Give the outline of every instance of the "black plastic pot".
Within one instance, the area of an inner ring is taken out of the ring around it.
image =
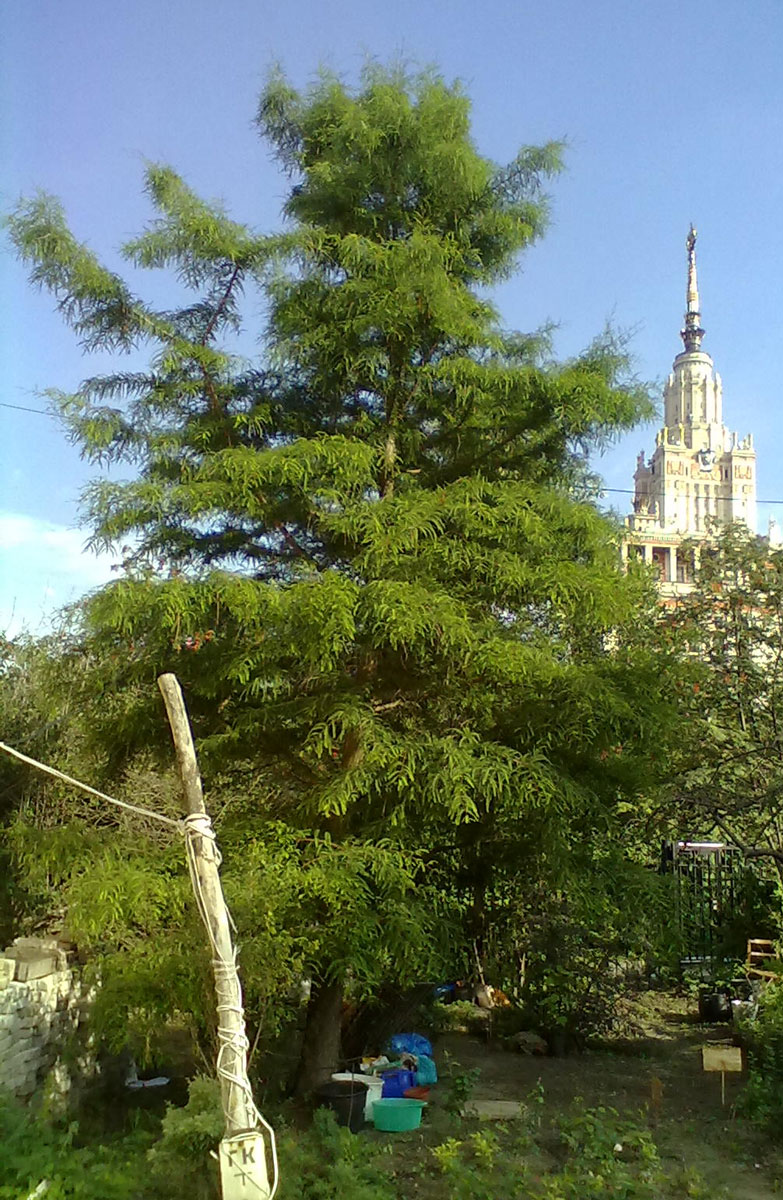
[[[705,1023],[722,1023],[731,1022],[732,1018],[731,996],[725,992],[701,992],[699,996],[699,1016],[701,1021]]]
[[[364,1112],[366,1100],[367,1085],[360,1081],[332,1081],[318,1088],[315,1094],[317,1105],[329,1108],[334,1112],[338,1124],[348,1128],[355,1133],[360,1130],[364,1122]]]

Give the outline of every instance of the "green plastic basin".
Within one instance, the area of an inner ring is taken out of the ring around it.
[[[422,1110],[425,1106],[425,1102],[420,1100],[405,1098],[388,1097],[375,1101],[372,1106],[372,1115],[376,1130],[392,1132],[413,1130],[421,1125]]]

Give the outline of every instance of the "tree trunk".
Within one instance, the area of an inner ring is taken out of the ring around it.
[[[295,1088],[295,1093],[300,1096],[309,1094],[322,1084],[329,1081],[331,1074],[339,1069],[341,1050],[341,1024],[343,1000],[343,981],[324,983],[313,982],[307,1010],[305,1029]]]

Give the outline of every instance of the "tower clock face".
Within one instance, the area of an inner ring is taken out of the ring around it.
[[[715,462],[716,454],[711,450],[705,449],[697,452],[697,460],[699,465],[699,469],[704,472],[711,472]]]

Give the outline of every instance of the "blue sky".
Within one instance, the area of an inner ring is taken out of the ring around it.
[[[169,162],[205,197],[223,199],[233,216],[267,232],[277,228],[286,186],[252,124],[258,93],[269,66],[278,61],[296,84],[305,86],[322,64],[354,79],[367,56],[436,64],[447,78],[461,77],[473,101],[474,137],[483,154],[504,162],[522,145],[563,137],[569,142],[566,173],[552,183],[552,229],[495,297],[507,327],[529,330],[549,320],[557,321],[556,350],[563,356],[577,351],[610,319],[635,330],[633,346],[641,376],[662,380],[678,350],[685,286],[684,240],[690,220],[697,224],[705,345],[724,381],[724,418],[731,428],[754,433],[759,454],[759,499],[783,499],[783,414],[779,399],[783,283],[783,7],[778,0],[693,0],[687,5],[671,0],[483,0],[348,0],[317,4],[310,0],[134,0],[121,6],[96,0],[10,0],[0,7],[0,85],[4,115],[0,209],[41,187],[61,197],[73,229],[111,266],[119,267],[118,247],[150,218],[140,181],[145,159]],[[110,562],[81,552],[88,532],[78,526],[78,494],[91,475],[52,418],[0,407],[0,630],[42,629],[52,610],[110,576]],[[4,317],[0,331],[0,402],[41,409],[44,387],[71,388],[109,363],[84,357],[47,295],[34,292],[7,247],[3,248],[1,283]],[[653,429],[635,431],[597,463],[609,487],[628,488],[638,449],[652,450]],[[783,511],[761,503],[761,529],[770,513]],[[615,493],[609,497],[623,511],[630,498]],[[166,289],[156,280],[153,298],[162,300]]]

